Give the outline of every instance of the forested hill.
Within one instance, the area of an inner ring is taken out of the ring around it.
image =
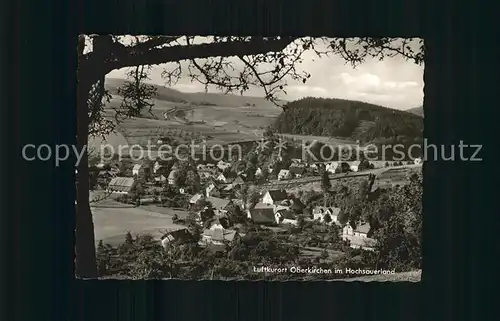
[[[321,136],[342,137],[358,140],[362,142],[374,142],[392,140],[414,142],[422,140],[423,130],[423,118],[415,114],[363,102],[338,99],[312,98],[304,98],[287,104],[282,112],[273,125],[273,129],[281,133]]]

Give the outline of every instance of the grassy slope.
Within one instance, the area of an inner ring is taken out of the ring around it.
[[[161,100],[173,102],[181,102],[200,103],[204,102],[218,106],[227,107],[239,107],[243,106],[247,103],[254,104],[258,107],[265,107],[272,108],[276,106],[262,97],[252,97],[237,95],[227,95],[212,93],[191,93],[181,92],[177,90],[158,85],[154,85],[158,91],[158,100]],[[106,78],[106,87],[112,94],[116,94],[116,88],[120,86],[124,83],[124,79]]]
[[[156,85],[158,89],[158,95],[155,100],[155,104],[152,110],[153,116],[146,112],[139,118],[127,119],[121,123],[118,129],[118,135],[124,139],[111,139],[111,141],[122,142],[127,141],[129,145],[137,144],[146,145],[149,140],[155,141],[160,136],[173,136],[179,141],[190,140],[192,134],[205,140],[210,144],[223,144],[235,141],[255,140],[258,134],[270,125],[282,110],[263,98],[231,95],[196,93],[185,93],[172,89]],[[125,82],[120,79],[106,79],[106,87],[114,97],[108,106],[110,115],[114,113],[110,109],[120,107],[121,97],[117,95],[117,87]],[[185,119],[173,118],[167,121],[163,117],[163,113],[174,108],[186,110],[186,119],[191,123],[186,123]],[[248,103],[256,105],[249,107],[244,105]],[[99,141],[94,145],[98,145]]]

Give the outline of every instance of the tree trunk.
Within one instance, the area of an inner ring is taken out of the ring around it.
[[[97,268],[94,229],[93,221],[89,203],[89,193],[88,158],[87,147],[88,139],[89,121],[87,101],[91,85],[88,81],[83,80],[78,82],[77,113],[77,146],[79,151],[85,150],[80,162],[77,167],[78,171],[76,185],[77,200],[76,213],[76,229],[75,234],[76,268],[75,273],[77,277],[84,278],[93,278],[97,277]]]

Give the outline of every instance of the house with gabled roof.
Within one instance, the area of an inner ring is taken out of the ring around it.
[[[368,250],[372,250],[376,244],[376,240],[370,237],[369,236],[371,232],[371,228],[369,223],[360,222],[355,228],[349,223],[345,225],[342,231],[342,239],[350,241],[350,246],[354,248],[360,248]]]
[[[169,186],[170,185],[176,185],[177,181],[177,171],[176,169],[172,169],[167,178]]]
[[[298,215],[293,212],[293,211],[285,209],[281,210],[279,210],[275,213],[275,217],[277,224],[286,224],[297,225],[298,223]]]
[[[135,176],[139,176],[143,171],[144,170],[142,164],[135,164],[132,169],[132,175]]]
[[[134,178],[128,177],[116,177],[111,179],[110,183],[108,185],[107,190],[109,193],[122,194],[128,194],[133,191],[136,185],[136,182]]]
[[[214,197],[207,197],[206,200],[212,204],[212,207],[214,211],[217,216],[222,216],[227,214],[229,208],[232,203],[232,201],[231,200]]]
[[[182,228],[182,229],[171,231],[162,236],[160,240],[163,247],[165,248],[170,244],[177,241],[185,241],[189,240],[192,236],[192,234],[186,228]]]
[[[269,206],[264,204],[261,204],[261,206],[257,206],[257,204],[254,208],[247,210],[247,212],[248,218],[252,220],[255,224],[266,225],[276,225],[276,220],[274,212],[273,206]]]
[[[208,197],[220,197],[221,194],[219,185],[214,182],[209,182],[205,188],[205,196]]]
[[[217,164],[216,166],[222,171],[226,170],[227,168],[231,167],[231,163],[226,162],[222,160],[220,160]]]
[[[201,242],[207,245],[211,244],[216,245],[223,245],[227,242],[232,243],[235,238],[237,237],[238,233],[237,231],[229,229],[213,228],[215,229],[206,229],[203,233]]]
[[[326,164],[325,169],[326,171],[333,174],[337,172],[337,168],[339,167],[339,163],[337,162],[331,162]]]
[[[290,170],[286,169],[281,169],[278,174],[278,180],[283,180],[290,179],[292,178],[292,174],[291,174]]]
[[[226,177],[223,173],[219,173],[214,176],[215,180],[220,182],[222,183],[226,183],[227,181],[227,179]]]
[[[198,193],[194,195],[190,198],[189,203],[192,205],[196,204],[198,201],[204,197],[201,193]]]
[[[360,163],[360,161],[354,161],[350,163],[349,164],[350,170],[353,172],[358,172]]]
[[[283,201],[288,200],[288,196],[285,190],[268,190],[264,195],[262,199],[262,203],[270,205],[277,205]]]
[[[313,218],[314,220],[318,220],[320,222],[325,222],[325,217],[329,215],[330,219],[329,224],[335,223],[338,224],[338,215],[340,214],[341,208],[337,207],[317,206],[313,209]]]

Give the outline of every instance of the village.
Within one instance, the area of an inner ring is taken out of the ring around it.
[[[371,180],[370,189],[392,187],[393,181],[380,179],[382,173],[397,169],[421,168],[421,158],[410,162],[355,161],[341,162],[307,162],[300,159],[289,159],[285,167],[282,159],[278,159],[280,167],[268,161],[260,166],[245,164],[239,159],[210,162],[152,160],[145,158],[137,162],[126,159],[90,165],[92,193],[102,195],[105,199],[153,212],[157,212],[171,219],[173,226],[156,226],[156,239],[165,249],[170,243],[181,242],[192,234],[193,223],[201,230],[199,245],[216,251],[244,236],[249,231],[257,229],[271,231],[277,235],[291,235],[295,229],[308,224],[338,227],[343,246],[372,251],[377,241],[370,234],[370,224],[364,221],[341,223],[339,219],[342,209],[340,205],[323,203],[305,204],[299,196],[310,189],[313,183],[318,189],[317,193],[321,194],[325,179],[331,181],[356,178]],[[316,252],[316,256],[323,255],[327,248],[304,247],[305,251]],[[131,232],[139,235],[142,231],[136,231]],[[330,254],[340,253],[328,250]],[[130,231],[120,231],[123,235]]]

